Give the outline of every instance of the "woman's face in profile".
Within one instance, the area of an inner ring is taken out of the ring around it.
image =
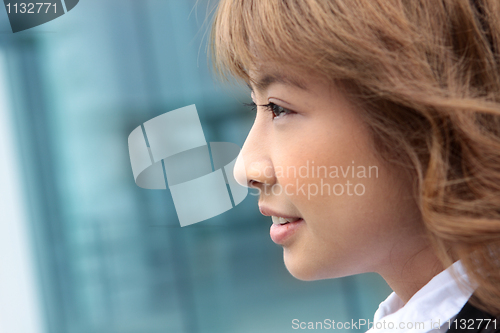
[[[412,197],[412,181],[378,156],[368,128],[361,118],[361,110],[357,110],[338,89],[317,77],[280,68],[263,66],[257,71],[250,71],[252,98],[257,107],[256,119],[244,145],[235,169],[236,179],[253,187],[260,193],[259,208],[264,215],[272,216],[271,238],[283,247],[285,264],[291,274],[300,279],[308,280],[338,277],[366,272],[379,272],[390,269],[425,247],[419,211]]]

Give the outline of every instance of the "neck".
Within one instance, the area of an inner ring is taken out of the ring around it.
[[[425,248],[421,249],[410,256],[398,258],[392,258],[390,262],[378,272],[402,301],[406,304],[412,296],[424,286],[435,276],[445,269],[437,257],[432,250],[430,246],[426,246]]]

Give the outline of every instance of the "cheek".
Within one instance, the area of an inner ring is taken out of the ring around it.
[[[347,141],[344,145],[317,145],[308,150],[293,152],[281,155],[281,163],[276,166],[276,175],[284,193],[304,217],[315,223],[310,227],[317,228],[319,232],[332,229],[349,231],[358,228],[363,228],[365,234],[376,233],[380,230],[389,228],[401,218],[397,216],[401,208],[411,204],[411,188],[409,182],[405,182],[402,178],[392,171],[374,155],[370,144],[360,145],[358,141]]]
[[[273,161],[278,181],[284,193],[302,214],[323,220],[334,220],[344,224],[340,228],[349,228],[353,225],[361,226],[371,229],[379,229],[380,225],[395,220],[390,216],[397,211],[401,194],[401,180],[377,155],[368,131],[362,122],[354,117],[347,117],[340,118],[328,118],[309,123],[302,123],[304,129],[294,136],[283,138],[276,137],[277,142],[287,142],[273,151]],[[342,120],[342,126],[336,126],[340,120]]]
[[[346,197],[363,197],[376,189],[380,180],[380,164],[369,149],[361,150],[358,144],[344,140],[344,144],[335,144],[339,139],[334,137],[323,144],[307,144],[305,148],[280,153],[274,161],[275,172],[279,183],[287,195],[294,196],[293,201],[304,203],[314,200],[311,204],[316,206],[333,199],[342,201]]]
[[[393,178],[385,178],[391,175],[385,170],[381,170],[380,177],[376,180],[366,180],[366,193],[361,196],[352,195],[328,196],[319,196],[309,200],[304,196],[294,196],[291,200],[300,211],[306,222],[306,228],[295,248],[290,248],[287,259],[289,265],[300,273],[304,279],[313,279],[343,276],[371,271],[376,271],[377,267],[387,261],[396,243],[404,239],[410,239],[420,233],[414,219],[410,217],[413,212],[417,213],[408,197],[409,193],[399,189],[400,184]]]

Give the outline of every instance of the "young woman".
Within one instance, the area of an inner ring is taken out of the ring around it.
[[[394,291],[376,313],[373,331],[452,332],[465,328],[471,332],[500,331],[500,320],[494,321],[500,308],[500,0],[221,0],[212,29],[213,53],[216,67],[223,76],[232,75],[247,81],[257,111],[255,122],[244,145],[235,169],[235,177],[260,193],[259,207],[262,214],[272,216],[271,239],[284,247],[284,263],[292,275],[303,280],[332,278],[367,272],[378,272]],[[423,327],[409,327],[411,322],[424,322]]]

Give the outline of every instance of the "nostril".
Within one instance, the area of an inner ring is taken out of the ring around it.
[[[255,188],[257,188],[259,185],[261,183],[255,180],[249,180],[248,183],[248,187]]]

